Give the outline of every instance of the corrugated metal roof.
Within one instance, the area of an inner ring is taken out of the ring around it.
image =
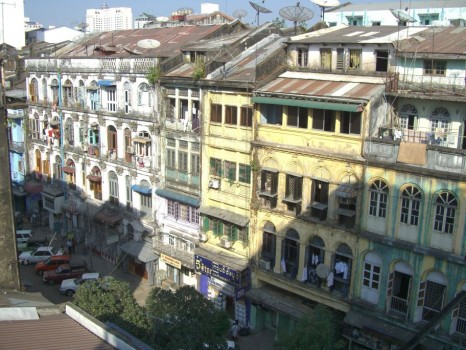
[[[400,42],[399,52],[414,53],[418,54],[423,53],[452,54],[466,55],[466,27],[449,27],[439,28],[431,27],[422,32],[410,39]]]
[[[341,12],[362,11],[378,11],[387,10],[391,8],[398,9],[403,9],[407,7],[410,9],[416,9],[453,8],[457,8],[466,7],[466,3],[462,0],[449,0],[445,1],[431,0],[419,1],[405,0],[400,1],[387,1],[367,3],[363,3],[353,4],[349,2],[347,6],[342,6],[332,9],[330,8],[325,11],[326,13],[330,12],[337,13]]]
[[[339,100],[344,99],[359,101],[367,101],[385,89],[384,83],[366,82],[364,78],[359,81],[355,80],[359,77],[355,77],[354,81],[342,81],[339,75],[334,75],[335,79],[330,79],[331,74],[325,74],[321,77],[317,74],[308,74],[308,80],[305,73],[298,73],[302,78],[294,77],[290,77],[290,73],[285,73],[265,86],[255,91],[261,94],[267,94],[279,96],[291,95],[300,96],[306,98],[322,98]]]
[[[74,350],[89,349],[96,350],[113,349],[113,347],[106,343],[82,326],[64,314],[45,316],[37,320],[11,321],[0,321],[0,348],[11,350],[20,350],[38,348],[42,348],[50,350],[60,350],[65,348],[69,350]]]
[[[290,38],[291,42],[298,43],[314,44],[323,43],[327,44],[336,43],[358,43],[362,44],[375,43],[391,43],[399,40],[408,38],[426,30],[426,27],[410,27],[388,26],[370,26],[353,26],[341,25],[303,34]]]
[[[66,50],[62,56],[69,57],[96,57],[93,53],[94,49],[100,47],[114,48],[116,52],[105,57],[132,57],[136,54],[146,57],[173,57],[180,53],[182,47],[191,43],[197,43],[203,38],[211,34],[222,27],[221,25],[207,25],[205,26],[182,26],[158,28],[123,30],[105,32],[101,32],[80,38],[78,43]],[[145,49],[137,46],[137,42],[144,39],[150,39],[159,41],[161,45],[157,48]]]

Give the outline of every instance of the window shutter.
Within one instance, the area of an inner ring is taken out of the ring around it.
[[[272,173],[271,175],[272,183],[272,187],[271,185],[272,190],[272,194],[276,194],[277,193],[278,181],[278,173]]]
[[[302,198],[302,178],[295,178],[294,198],[294,199],[298,199]]]
[[[414,322],[418,322],[422,320],[422,315],[424,303],[426,289],[427,283],[426,281],[422,281],[419,285],[418,298],[416,306],[416,308],[413,320]]]
[[[207,233],[209,230],[209,218],[206,216],[204,216],[203,219],[203,232]]]
[[[393,293],[394,276],[394,272],[390,272],[392,273],[389,273],[387,287],[387,294],[386,292],[387,297],[387,301],[386,308],[387,306],[387,311],[390,309],[391,305],[391,297]]]

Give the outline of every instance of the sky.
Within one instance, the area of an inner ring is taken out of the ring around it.
[[[235,10],[245,10],[247,15],[242,22],[256,25],[256,16],[257,12],[251,6],[248,0],[133,0],[106,0],[108,7],[128,7],[132,8],[133,20],[144,12],[157,16],[163,16],[168,17],[175,11],[181,8],[192,8],[195,13],[200,13],[201,3],[214,3],[219,5],[220,11],[232,16]],[[99,9],[104,2],[103,0],[24,0],[25,16],[29,17],[30,21],[41,23],[46,28],[53,26],[64,26],[73,27],[78,24],[85,22],[86,9]],[[279,12],[281,8],[289,6],[296,6],[297,1],[289,0],[252,0],[257,3],[269,9],[273,13],[259,15],[259,24],[261,24],[279,17]],[[314,12],[314,17],[306,23],[310,25],[315,24],[320,18],[320,8],[309,0],[300,0],[300,6],[306,7]],[[351,0],[352,3],[376,2],[381,0]],[[293,26],[292,22],[287,21],[286,26]],[[348,0],[340,0],[341,4]]]

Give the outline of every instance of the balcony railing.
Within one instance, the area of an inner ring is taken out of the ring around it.
[[[394,296],[391,296],[390,310],[400,314],[400,315],[405,316],[407,315],[408,309],[408,301],[405,299]]]
[[[160,240],[154,238],[154,246],[157,251],[179,260],[186,266],[191,267],[189,268],[194,268],[194,252],[189,252],[180,248],[167,244]]]

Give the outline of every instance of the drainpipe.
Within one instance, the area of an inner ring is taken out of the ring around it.
[[[64,167],[64,144],[63,125],[62,102],[63,98],[62,97],[62,86],[61,73],[58,69],[58,85],[59,83],[58,90],[58,108],[60,127],[60,147],[61,169],[61,179],[65,202],[67,199],[67,191],[65,179],[65,174],[63,169]],[[66,235],[67,231],[67,225],[66,216],[62,214],[63,216],[63,229]]]

